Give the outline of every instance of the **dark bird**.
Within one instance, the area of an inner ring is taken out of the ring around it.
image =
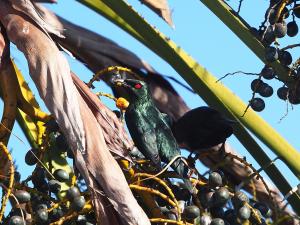
[[[196,150],[209,148],[219,144],[225,142],[228,137],[232,135],[233,131],[232,125],[237,122],[228,119],[224,117],[221,113],[214,109],[206,106],[193,109],[187,112],[177,121],[172,124],[172,131],[177,141],[180,145],[187,146],[191,150]]]
[[[169,120],[167,115],[160,112],[156,107],[151,96],[148,88],[145,82],[133,79],[123,79],[117,78],[112,81],[116,88],[122,94],[122,97],[126,98],[130,103],[125,113],[125,120],[129,131],[136,146],[147,159],[150,159],[157,169],[161,170],[161,161],[168,164],[175,157],[180,155],[180,150],[175,138],[172,133],[169,123]],[[185,165],[182,160],[178,159],[170,166],[181,176],[190,192],[193,193],[193,188],[187,176],[188,169]]]

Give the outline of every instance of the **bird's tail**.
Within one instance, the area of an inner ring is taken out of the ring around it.
[[[189,179],[188,174],[188,168],[184,163],[183,161],[179,159],[180,160],[175,161],[172,167],[181,177],[183,181],[184,182],[187,189],[191,194],[195,193],[196,190]]]

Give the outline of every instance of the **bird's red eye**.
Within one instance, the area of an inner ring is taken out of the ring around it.
[[[136,83],[138,84],[135,84],[134,88],[135,86],[135,89],[139,89],[143,87],[142,86],[140,83]]]

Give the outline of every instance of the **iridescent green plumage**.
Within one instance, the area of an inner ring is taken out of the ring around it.
[[[115,88],[123,89],[119,91],[124,94],[121,96],[129,100],[130,104],[125,113],[125,120],[130,133],[136,146],[143,154],[146,158],[151,160],[157,169],[161,169],[161,161],[168,163],[175,157],[180,155],[180,150],[170,128],[169,121],[166,115],[160,112],[155,106],[145,82],[137,80],[129,79],[122,80],[121,79],[113,81],[117,87]],[[183,160],[177,159],[171,166],[183,179],[186,184],[188,189],[192,192],[192,186],[187,177],[187,168],[182,161]]]

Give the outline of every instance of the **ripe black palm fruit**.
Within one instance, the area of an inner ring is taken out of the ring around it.
[[[30,193],[26,192],[28,191],[22,190],[16,190],[14,194],[17,199],[18,199],[19,203],[26,203],[30,201],[31,197]]]
[[[275,78],[275,73],[272,67],[265,65],[263,69],[261,70],[261,74],[264,79],[270,80],[274,78]]]
[[[172,131],[178,143],[183,144],[187,146],[192,150],[197,150],[211,147],[224,142],[233,132],[233,126],[234,122],[224,117],[221,113],[214,109],[209,107],[199,107],[189,111],[182,116],[179,120],[172,125]]]
[[[223,185],[223,180],[221,174],[217,172],[214,172],[210,173],[208,181],[209,185],[211,188],[215,188]]]
[[[38,161],[37,156],[39,159],[40,154],[39,149],[34,148],[30,150],[26,153],[25,158],[25,163],[30,166],[35,165]]]
[[[260,88],[264,83],[262,80],[258,79],[254,79],[251,83],[251,89],[253,92],[257,92],[261,89]]]
[[[22,217],[20,216],[12,216],[9,221],[9,225],[25,225],[25,224]]]
[[[265,31],[266,32],[263,32],[264,37],[263,38],[264,43],[269,46],[270,45],[275,41],[276,37],[274,31],[273,26],[268,26]]]
[[[53,174],[56,179],[61,182],[65,182],[69,180],[69,175],[65,170],[61,169],[58,169],[54,171],[54,174]]]
[[[225,223],[223,219],[219,218],[215,218],[211,221],[210,225],[225,225]]]
[[[292,21],[288,23],[287,26],[287,35],[291,37],[293,37],[297,35],[299,28],[298,30],[298,26],[296,22],[294,21]]]
[[[294,15],[298,18],[300,18],[300,6],[299,8],[300,4],[295,4],[293,10]]]
[[[274,33],[277,38],[281,38],[285,36],[287,33],[287,26],[285,22],[283,21],[281,22],[275,23],[274,28]]]
[[[245,193],[241,191],[237,191],[231,199],[233,204],[236,209],[237,209],[243,206],[247,203],[249,202],[249,198],[248,197]]]
[[[213,192],[209,189],[205,188],[201,188],[198,193],[198,195],[201,205],[205,208],[207,208],[213,205],[213,196],[214,192]]]
[[[257,112],[261,112],[265,107],[265,103],[264,103],[263,99],[259,98],[254,98],[250,101],[250,105],[253,110]]]
[[[246,220],[250,218],[251,212],[250,208],[248,206],[244,205],[245,206],[240,207],[237,212],[237,214],[238,218],[242,220],[242,221]]]
[[[72,187],[70,187],[67,191],[66,195],[67,197],[70,201],[75,198],[80,196],[80,192],[78,188],[74,186]]]
[[[260,87],[260,88],[258,92],[262,97],[268,97],[272,96],[273,92],[273,88],[269,85],[265,83]]]
[[[184,212],[183,212],[186,219],[191,220],[192,220],[198,217],[199,215],[200,217],[200,210],[197,206],[193,205],[189,206],[187,206],[184,208]]]
[[[77,196],[79,197],[75,197],[71,202],[71,206],[73,210],[78,211],[82,210],[84,208],[85,202],[85,198],[82,196]]]
[[[266,47],[265,52],[265,58],[267,62],[273,62],[279,59],[277,58],[279,57],[277,48],[273,47]]]
[[[186,201],[190,200],[191,196],[188,189],[182,184],[184,183],[178,182],[177,182],[172,185],[172,189],[174,193],[174,194],[178,200],[181,200]]]
[[[230,194],[227,188],[225,187],[221,187],[215,191],[213,195],[213,205],[216,206],[222,207],[222,206],[226,205],[226,204],[230,198]]]
[[[37,222],[44,224],[48,221],[48,213],[47,209],[40,209],[36,211],[35,216]]]
[[[279,55],[278,58],[281,64],[285,65],[286,66],[290,65],[292,62],[292,58],[291,54],[287,51],[279,51]]]
[[[288,90],[288,88],[286,87],[280,87],[277,91],[277,95],[280,99],[285,100],[287,100]]]
[[[288,92],[288,101],[292,104],[300,104],[300,96],[298,96],[296,92],[294,91],[296,90],[292,90]]]

